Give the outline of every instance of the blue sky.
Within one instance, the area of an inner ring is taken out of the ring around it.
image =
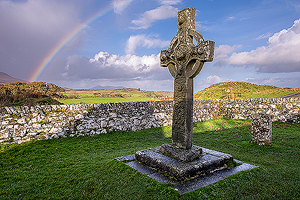
[[[61,39],[67,35],[77,26],[85,22],[92,16],[107,7],[113,8],[109,12],[90,23],[59,51],[36,80],[54,83],[61,86],[73,88],[91,88],[98,85],[107,86],[118,86],[140,88],[146,90],[173,90],[173,79],[166,68],[159,67],[159,54],[161,50],[168,48],[169,43],[176,34],[177,28],[177,12],[189,6],[196,8],[196,29],[203,35],[205,40],[215,40],[215,57],[213,62],[205,64],[201,72],[194,80],[194,92],[199,91],[215,83],[225,81],[244,81],[259,84],[275,85],[281,87],[300,87],[300,0],[226,0],[122,0],[0,0],[0,71],[24,80],[29,80],[41,62]]]

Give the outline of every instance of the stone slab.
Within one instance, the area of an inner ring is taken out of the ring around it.
[[[243,163],[243,164],[230,169],[226,169],[218,171],[208,175],[199,177],[195,179],[193,179],[189,181],[179,183],[171,187],[173,188],[179,192],[181,194],[182,194],[196,190],[202,187],[204,187],[217,182],[230,176],[242,171],[250,170],[251,169],[259,167],[257,166],[245,163]]]
[[[219,152],[212,151],[205,148],[202,148],[203,152],[199,158],[191,162],[184,162],[168,156],[161,153],[156,150],[158,149],[149,149],[137,151],[135,155],[137,160],[142,163],[157,170],[159,170],[178,180],[182,181],[189,178],[193,178],[206,173],[210,173],[213,171],[219,170],[221,168],[230,161],[234,160],[231,155]]]
[[[125,156],[114,158],[117,160],[123,162],[128,161],[126,162],[130,161],[135,160],[135,155],[128,155],[130,156]]]
[[[217,182],[230,176],[242,171],[250,170],[251,169],[259,167],[254,165],[253,165],[234,159],[234,161],[241,164],[230,169],[225,169],[209,174],[202,176],[200,176],[197,178],[182,182],[174,179],[165,175],[158,171],[137,161],[133,161],[130,159],[130,161],[126,161],[126,158],[131,158],[135,158],[135,155],[129,155],[131,156],[126,156],[115,158],[119,161],[123,161],[127,165],[138,171],[159,182],[164,184],[168,184],[170,183],[174,184],[172,187],[181,194],[187,193],[209,185]],[[224,153],[202,148],[205,152],[213,152],[224,157]],[[153,149],[158,151],[159,147]]]
[[[134,169],[135,169],[143,174],[148,174],[146,175],[156,173],[157,171],[151,168],[147,167],[147,166],[140,163],[136,161],[132,161],[124,163],[129,166]]]

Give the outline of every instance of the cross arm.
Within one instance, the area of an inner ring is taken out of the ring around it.
[[[195,53],[201,56],[197,58],[203,62],[212,62],[214,57],[214,50],[215,42],[213,41],[207,40],[209,41],[204,41],[197,45],[195,49],[194,48],[194,53]]]
[[[163,67],[167,67],[170,62],[172,62],[173,58],[172,60],[172,51],[166,50],[161,50],[160,57],[160,65]]]

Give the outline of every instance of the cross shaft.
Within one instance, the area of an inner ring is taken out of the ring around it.
[[[203,37],[199,32],[195,30],[195,9],[190,7],[178,12],[178,28],[176,36],[172,40],[167,50],[161,50],[160,63],[162,67],[168,67],[169,71],[174,78],[174,102],[172,128],[172,143],[176,146],[187,150],[192,148],[193,119],[193,78],[197,76],[203,67],[204,62],[210,62],[213,60],[214,50],[214,41],[204,41]],[[197,41],[196,46],[193,42],[193,38]]]

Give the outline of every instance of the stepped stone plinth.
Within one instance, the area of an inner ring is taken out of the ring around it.
[[[139,161],[148,166],[157,170],[165,173],[170,176],[175,178],[176,180],[183,181],[190,178],[193,178],[227,168],[228,162],[233,161],[233,157],[231,155],[203,148],[204,149],[200,156],[192,161],[182,161],[164,154],[160,152],[160,147],[156,147],[158,148],[154,148],[143,150],[137,151],[135,154],[135,158]],[[196,149],[203,149],[197,146],[192,146]]]

